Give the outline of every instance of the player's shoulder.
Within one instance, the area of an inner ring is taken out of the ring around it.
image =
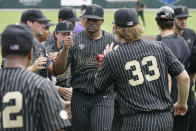
[[[85,36],[85,30],[82,31],[74,34],[73,35],[74,40],[76,38],[80,38],[84,36]]]
[[[184,31],[186,33],[196,34],[194,30],[189,28],[185,28]]]
[[[45,78],[41,76],[36,73],[29,71],[25,69],[21,69],[21,74],[20,72],[21,76],[20,75],[21,79],[23,79],[26,85],[28,85],[29,88],[36,89],[40,89],[46,86],[48,86],[49,81]]]

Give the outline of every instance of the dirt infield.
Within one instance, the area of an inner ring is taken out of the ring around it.
[[[141,37],[143,38],[141,39],[152,40],[156,40],[156,36],[150,35],[146,35]]]

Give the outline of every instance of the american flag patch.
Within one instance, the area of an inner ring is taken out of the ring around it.
[[[133,24],[132,20],[131,22],[127,22],[127,26],[132,26]]]
[[[19,50],[19,45],[17,44],[13,44],[15,45],[10,45],[10,50]]]

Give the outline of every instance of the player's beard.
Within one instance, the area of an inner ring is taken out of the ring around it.
[[[185,26],[181,26],[175,22],[175,27],[179,30],[183,30],[187,27]]]
[[[96,27],[97,26],[91,25],[87,25],[86,27],[86,31],[90,33],[95,33],[99,31]]]

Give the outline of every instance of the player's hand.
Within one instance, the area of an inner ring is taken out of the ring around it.
[[[72,47],[74,44],[73,40],[72,33],[70,35],[65,37],[63,41],[64,45],[64,48],[69,49],[71,45]]]
[[[55,61],[56,58],[58,54],[58,52],[54,52],[49,54],[49,58],[54,61]]]
[[[114,44],[112,41],[111,45],[109,45],[107,44],[106,48],[104,50],[104,55],[105,55],[113,50],[117,50],[119,46],[120,45],[117,45],[114,47],[113,48]]]
[[[64,88],[60,87],[58,89],[59,95],[63,98],[69,100],[67,101],[71,101],[72,94],[72,90],[68,88]]]
[[[46,57],[44,57],[41,55],[38,59],[37,58],[32,66],[32,70],[35,72],[37,72],[37,71],[45,68],[44,63],[45,65],[47,61]]]
[[[71,107],[70,101],[65,101],[64,104],[64,108],[67,112],[68,114],[68,118],[71,119],[72,118]]]
[[[177,102],[178,103],[175,103],[173,108],[174,112],[174,116],[179,115],[183,116],[184,115],[185,115],[188,109],[187,103],[186,105],[181,105]]]

